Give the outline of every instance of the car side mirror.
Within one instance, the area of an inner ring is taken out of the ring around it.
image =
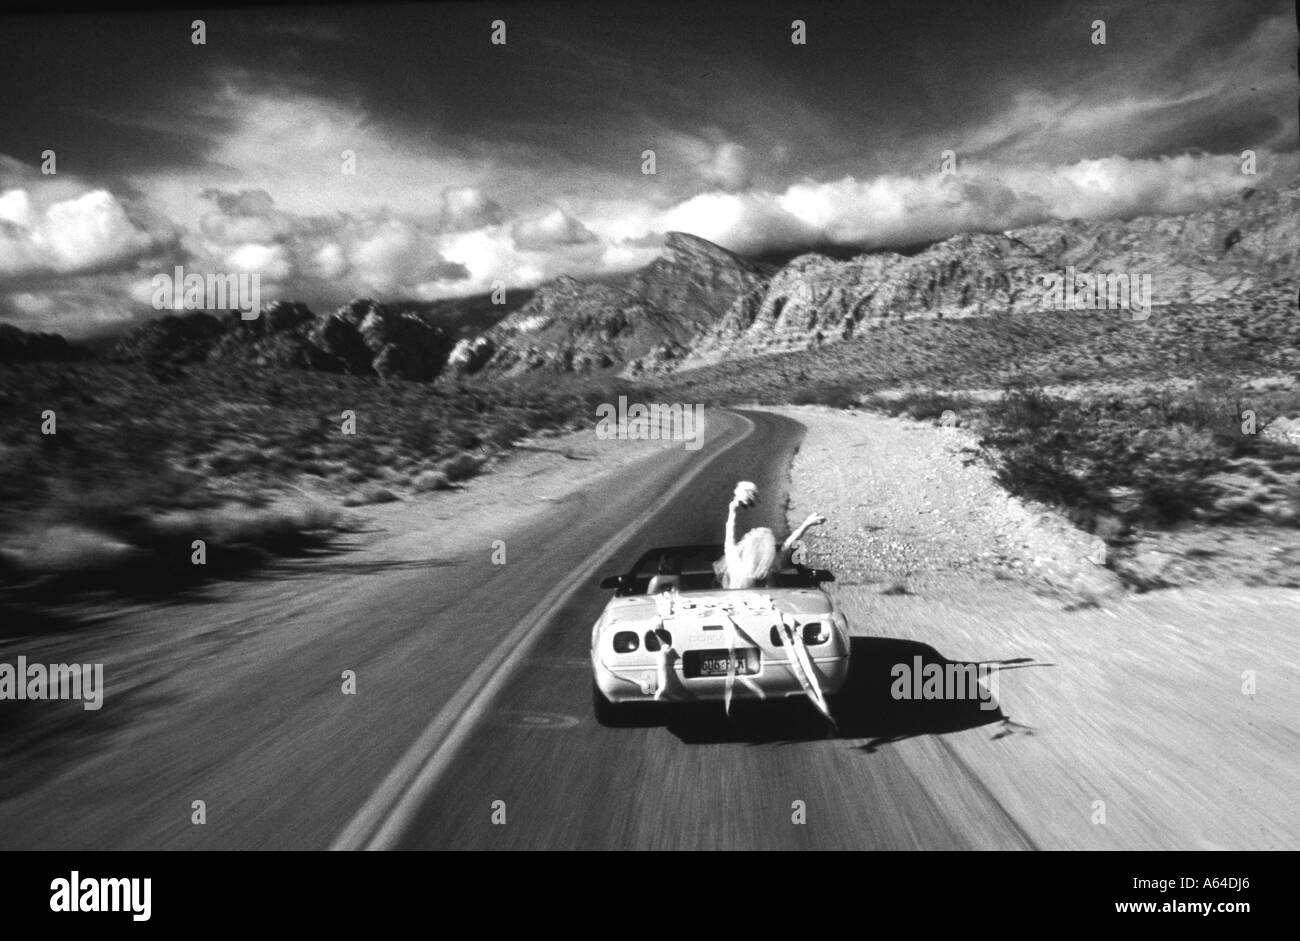
[[[618,589],[624,586],[625,575],[610,575],[602,579],[599,587],[602,589]]]

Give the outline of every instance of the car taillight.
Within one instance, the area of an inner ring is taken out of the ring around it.
[[[655,630],[648,630],[645,635],[644,642],[647,651],[656,652],[660,650],[663,645],[672,646],[672,637],[670,632],[662,628]]]
[[[803,626],[803,638],[804,644],[809,646],[821,644],[827,642],[830,638],[830,631],[826,625],[819,623],[811,623]]]
[[[640,642],[636,633],[628,631],[620,631],[615,634],[613,638],[613,648],[616,653],[629,653],[637,650]]]

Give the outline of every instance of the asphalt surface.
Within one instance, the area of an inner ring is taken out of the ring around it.
[[[669,724],[616,730],[599,727],[590,712],[589,630],[609,596],[596,586],[654,545],[719,541],[732,488],[739,478],[756,481],[764,498],[740,523],[784,529],[786,473],[803,428],[792,420],[764,413],[712,414],[703,450],[671,449],[607,476],[510,534],[508,565],[492,565],[490,548],[453,558],[436,552],[375,564],[354,563],[345,552],[190,603],[130,614],[67,636],[68,659],[103,661],[109,678],[105,709],[84,714],[71,703],[40,749],[8,767],[0,791],[0,846],[7,848],[477,849],[482,848],[1019,848],[1033,844],[940,736],[927,736],[911,749],[871,748],[872,703],[885,703],[884,650],[855,640],[856,689],[838,737],[804,704],[786,704],[724,720],[719,711],[674,716]],[[357,695],[340,695],[342,670],[356,671]],[[983,713],[951,724],[958,729],[994,719]],[[206,822],[195,823],[195,801],[203,801]]]
[[[940,744],[910,764],[896,751],[866,751],[853,726],[864,727],[861,716],[844,716],[842,734],[835,736],[805,703],[755,704],[728,721],[717,707],[679,711],[643,728],[606,729],[591,716],[589,648],[591,626],[610,595],[595,588],[600,575],[626,570],[645,549],[655,546],[719,541],[727,503],[737,479],[754,479],[764,496],[762,505],[741,519],[741,529],[761,524],[784,530],[785,473],[803,430],[790,419],[747,412],[751,435],[708,462],[688,490],[657,509],[641,529],[541,625],[538,643],[474,723],[473,729],[435,780],[426,782],[417,810],[387,845],[405,849],[954,849],[981,846],[1029,847],[1030,840],[968,773],[957,757]],[[851,710],[880,698],[869,694],[842,701]],[[854,651],[870,658],[869,640],[858,640]],[[889,675],[864,663],[875,682]],[[581,558],[582,546],[572,546],[571,558]]]

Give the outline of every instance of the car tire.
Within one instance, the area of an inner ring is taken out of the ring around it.
[[[613,728],[627,727],[631,717],[631,710],[627,704],[614,704],[605,696],[593,679],[592,686],[592,694],[593,712],[597,722],[602,726]]]

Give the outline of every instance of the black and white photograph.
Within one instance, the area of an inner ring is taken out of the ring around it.
[[[1300,848],[1300,40],[1294,3],[1260,0],[550,2],[48,6],[0,13],[0,851],[20,870],[57,850],[32,891],[0,890],[7,905],[111,925],[185,914],[160,882],[172,865],[276,873],[279,858],[219,851],[314,851],[301,865],[330,867],[331,851],[905,851],[861,866],[959,866],[982,893],[1006,891],[1001,863],[947,863],[925,851],[1047,851],[1047,862],[1105,860],[1107,877],[1073,887],[1112,924],[1189,913],[1232,932],[1250,921],[1254,859]]]

